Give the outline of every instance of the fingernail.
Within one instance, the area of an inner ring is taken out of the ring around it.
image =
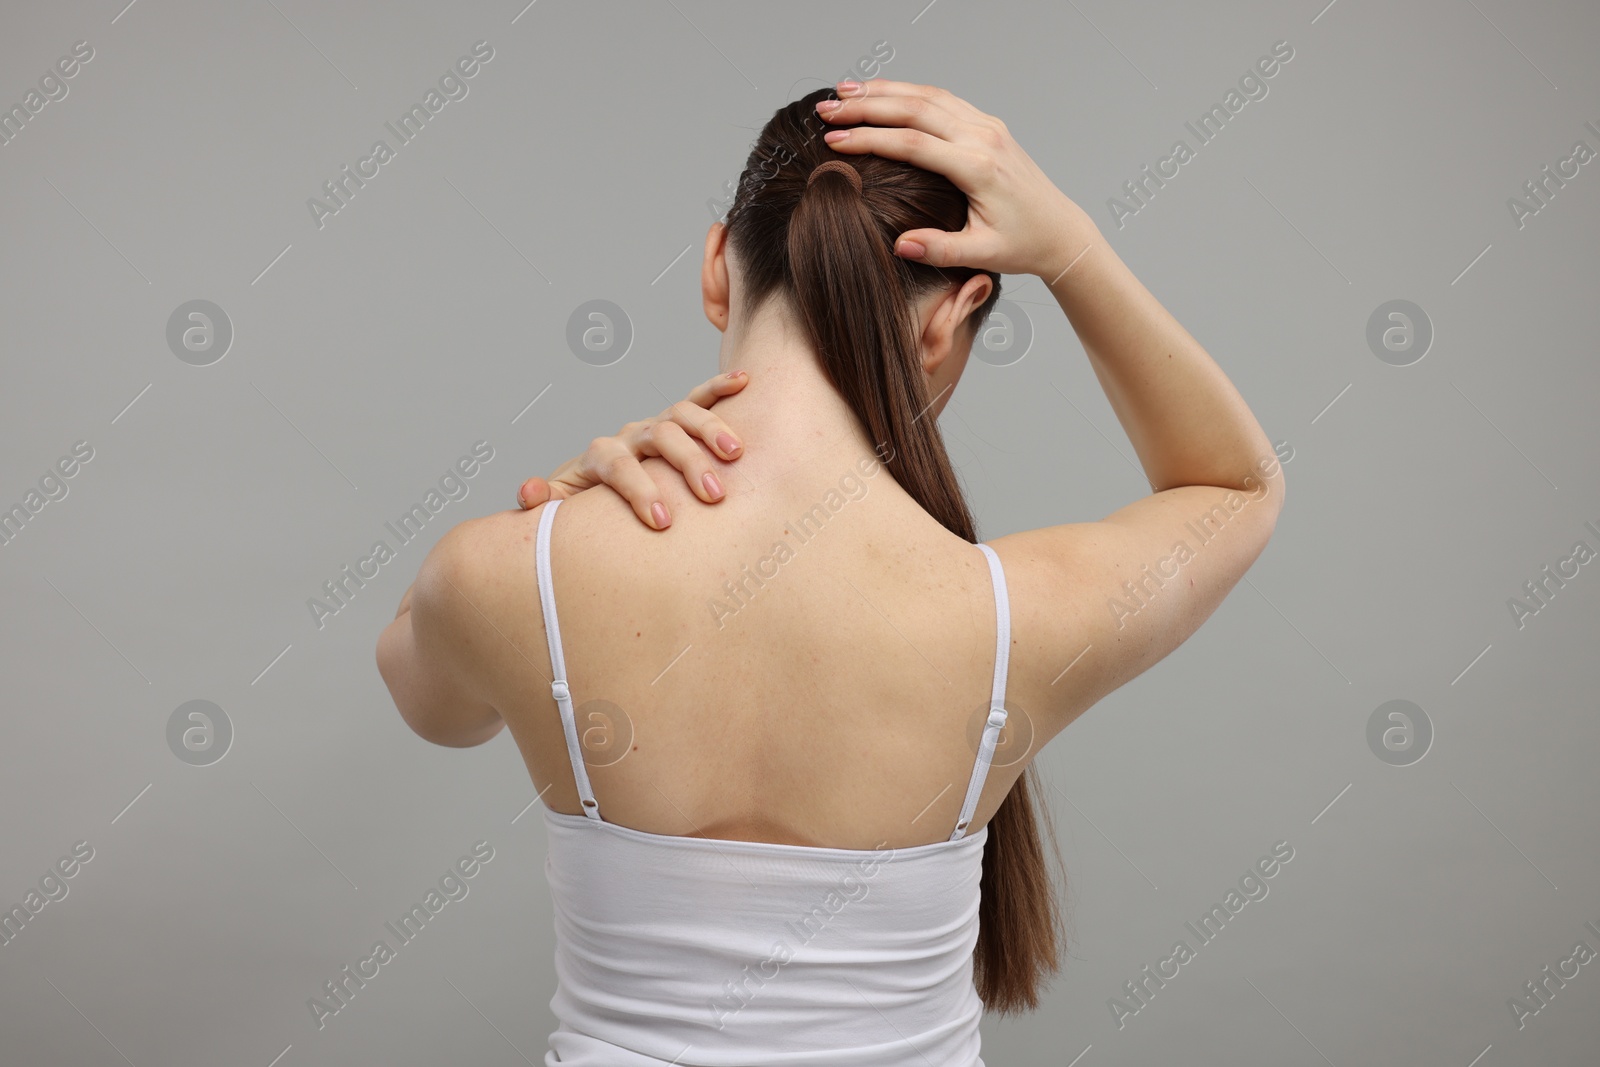
[[[718,434],[716,441],[718,448],[725,453],[730,455],[739,451],[741,445],[732,435],[724,431]]]
[[[859,82],[847,80],[838,83],[836,87],[838,92],[842,95],[855,92],[861,87]]]
[[[744,375],[746,373],[742,370],[729,373],[725,376],[729,379],[736,379]]]
[[[830,144],[840,142],[849,138],[851,131],[847,130],[833,130],[824,135],[824,141]]]
[[[666,508],[660,501],[653,503],[651,511],[658,529],[663,529],[670,525],[671,520]]]
[[[723,488],[713,472],[707,471],[703,477],[703,483],[709,495],[716,499],[720,499],[723,494]]]
[[[896,254],[906,258],[920,259],[926,255],[926,248],[918,242],[908,239],[900,242],[896,247]]]
[[[816,107],[819,112],[825,113],[830,113],[842,106],[842,102],[838,100],[822,100],[817,103]]]

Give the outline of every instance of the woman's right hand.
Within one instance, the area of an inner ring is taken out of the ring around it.
[[[847,130],[831,130],[823,138],[840,154],[873,154],[909,163],[945,175],[968,196],[970,206],[966,228],[956,233],[924,228],[905,232],[897,240],[895,250],[901,257],[939,267],[966,266],[1007,274],[1032,274],[1052,283],[1097,231],[1086,212],[1059,190],[1012,137],[1004,123],[939,87],[876,78],[861,84],[842,82],[837,85],[838,101],[819,101],[818,116],[829,125],[867,124]]]
[[[583,454],[567,462],[547,478],[531,477],[518,489],[517,502],[523,510],[534,508],[553,498],[565,498],[605,483],[626,500],[642,522],[659,531],[670,525],[672,519],[653,478],[642,467],[641,459],[660,456],[683,474],[692,492],[704,502],[713,504],[724,498],[724,490],[697,439],[717,458],[732,463],[742,454],[742,444],[722,419],[707,411],[720,399],[741,391],[749,380],[748,372],[738,371],[716,376],[692,390],[687,399],[650,418],[626,424],[616,435],[596,437]]]

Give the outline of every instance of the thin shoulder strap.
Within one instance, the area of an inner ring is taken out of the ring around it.
[[[984,786],[998,738],[1007,716],[1004,701],[1006,689],[1010,642],[1010,615],[1008,594],[1003,570],[997,554],[989,545],[980,542],[976,546],[986,554],[991,575],[996,607],[997,633],[994,673],[989,712],[959,818],[950,840],[960,839],[966,834]]]
[[[538,527],[536,543],[536,567],[539,591],[552,669],[551,690],[559,708],[569,758],[584,814],[590,818],[602,821],[584,763],[575,720],[575,713],[566,678],[566,669],[557,616],[551,572],[549,542],[552,523],[557,509],[562,500],[558,498],[546,502]]]

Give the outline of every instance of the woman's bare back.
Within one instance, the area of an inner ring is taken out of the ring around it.
[[[858,848],[943,841],[956,822],[990,698],[996,647],[996,608],[989,568],[981,550],[941,527],[902,490],[870,451],[808,462],[753,485],[740,473],[728,473],[729,497],[715,507],[697,507],[676,472],[654,459],[646,465],[670,499],[676,523],[661,533],[644,528],[620,497],[606,489],[563,501],[551,535],[551,566],[568,676],[593,787],[608,820],[654,833]],[[506,638],[501,710],[547,805],[560,812],[581,811],[549,682],[550,670],[532,550],[542,507],[481,520],[506,583],[491,615]],[[1043,741],[1033,715],[1021,709],[1005,729],[971,829],[984,824],[1026,766],[1024,751]],[[1029,665],[1012,656],[1007,705],[1023,709]]]
[[[652,833],[851,848],[902,847],[945,840],[957,819],[988,707],[995,660],[996,610],[988,564],[979,548],[947,531],[910,497],[864,445],[838,441],[796,460],[772,455],[716,463],[728,496],[714,507],[699,503],[664,459],[644,463],[676,519],[665,532],[646,529],[621,497],[606,487],[566,499],[552,530],[552,572],[571,689],[593,788],[607,820]],[[1281,476],[1269,453],[1256,466],[1255,491],[1191,484],[1153,493],[1096,522],[1065,524],[986,539],[1002,561],[1009,597],[1011,636],[1006,702],[1010,715],[970,829],[982,827],[1041,748],[1094,703],[1171,653],[1210,615],[1264,548],[1281,506]],[[475,682],[510,728],[545,804],[562,813],[580,812],[551,682],[533,553],[541,507],[477,519],[453,530],[442,556],[458,561],[455,593],[469,601],[454,632],[473,630]]]

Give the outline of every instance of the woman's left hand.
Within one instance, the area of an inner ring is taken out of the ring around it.
[[[747,372],[739,371],[712,378],[657,416],[626,424],[617,435],[593,438],[586,452],[562,465],[548,478],[531,477],[519,489],[518,504],[527,510],[552,499],[569,497],[604,482],[628,502],[642,522],[658,531],[670,525],[671,517],[653,479],[644,470],[640,460],[650,456],[664,458],[683,474],[691,490],[703,501],[713,504],[723,498],[725,492],[695,438],[704,442],[718,458],[732,462],[742,453],[742,444],[723,421],[707,410],[719,399],[740,391],[749,380]]]

